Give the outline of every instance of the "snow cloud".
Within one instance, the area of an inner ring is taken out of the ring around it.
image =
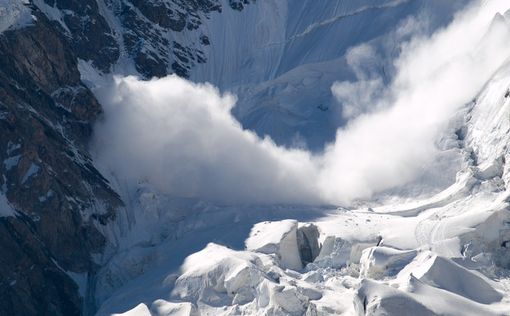
[[[230,112],[236,101],[233,95],[221,95],[217,89],[208,84],[195,84],[175,76],[149,81],[142,81],[133,77],[117,78],[113,86],[100,93],[102,103],[106,105],[105,121],[97,126],[95,147],[98,152],[98,162],[131,181],[146,180],[164,192],[182,197],[198,197],[228,203],[251,202],[287,202],[304,203],[318,200],[313,188],[316,183],[305,180],[314,178],[316,174],[310,153],[300,150],[290,150],[276,146],[270,138],[260,139],[252,132],[243,129]]]
[[[469,102],[510,55],[509,26],[502,16],[494,16],[499,12],[504,12],[510,5],[504,0],[484,2],[460,13],[450,25],[429,37],[416,36],[402,46],[402,52],[394,63],[396,73],[391,83],[385,86],[380,78],[358,75],[359,82],[335,84],[332,88],[334,95],[350,104],[343,113],[350,120],[346,126],[338,130],[335,142],[327,146],[322,154],[313,154],[305,150],[279,147],[269,138],[261,139],[250,131],[243,129],[230,112],[236,101],[234,96],[221,93],[211,85],[192,83],[174,76],[148,81],[142,81],[133,77],[116,78],[110,86],[95,91],[105,108],[105,118],[97,125],[94,147],[98,164],[125,181],[146,180],[170,195],[201,198],[226,203],[329,203],[348,204],[357,199],[366,199],[379,192],[408,183],[432,163],[439,151],[436,142],[460,107]],[[374,54],[368,44],[350,50],[351,65],[357,65],[357,59],[365,60]]]

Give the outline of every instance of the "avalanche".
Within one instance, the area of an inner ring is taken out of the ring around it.
[[[117,106],[139,103],[129,121],[135,125],[140,121],[152,123],[148,135],[162,123],[175,138],[154,139],[148,151],[136,152],[136,145],[116,156],[115,164],[129,165],[130,154],[145,165],[161,146],[165,155],[156,155],[159,168],[144,178],[139,174],[122,174],[96,156],[96,161],[110,174],[112,184],[128,203],[114,224],[103,229],[111,245],[103,259],[104,265],[95,277],[95,299],[100,305],[97,315],[185,316],[211,315],[510,315],[510,67],[508,46],[499,41],[509,37],[507,3],[494,1],[481,4],[495,6],[470,20],[434,34],[432,42],[410,41],[407,51],[420,55],[404,54],[396,62],[397,75],[396,86],[412,92],[399,99],[404,113],[422,115],[407,125],[410,140],[420,127],[439,131],[416,139],[420,141],[412,147],[387,147],[387,151],[433,145],[440,152],[426,168],[436,168],[436,173],[456,171],[455,179],[445,186],[443,181],[432,190],[419,190],[431,177],[415,177],[386,186],[341,207],[331,205],[340,200],[319,198],[326,206],[293,205],[287,201],[307,194],[316,172],[328,162],[301,149],[292,151],[246,131],[229,115],[233,102],[230,95],[223,96],[210,86],[179,83],[177,90],[190,91],[198,87],[198,93],[185,98],[189,107],[173,108],[171,113],[154,112],[145,117],[146,102],[161,109],[157,91],[165,88],[161,83],[171,79],[139,83],[133,78],[120,80],[120,93],[109,95]],[[285,204],[231,203],[212,202],[201,197],[212,192],[249,195],[251,191],[262,192],[271,198],[287,193]],[[150,181],[171,171],[166,159],[177,153],[185,155],[177,160],[185,177],[177,177],[184,187],[202,193],[193,197],[166,191],[167,182]],[[226,186],[189,180],[212,173],[220,180],[243,175],[241,182]],[[292,157],[315,163],[303,176],[296,176],[301,170],[294,165],[289,170],[282,157]],[[304,37],[344,16],[337,16],[318,24],[311,23],[297,38]],[[481,34],[480,40],[462,38],[453,51],[445,42],[465,36],[466,32]],[[322,169],[324,174],[347,177],[342,183],[363,181],[349,178],[356,175]],[[268,164],[268,174],[249,168],[261,159]],[[201,160],[195,171],[194,156],[207,156],[212,168]],[[344,193],[332,183],[328,197]],[[198,136],[186,144],[180,137],[188,133]],[[403,176],[390,165],[390,172],[380,177]],[[408,153],[399,163],[412,163],[415,155]],[[134,128],[121,131],[145,140]],[[208,128],[201,130],[190,117],[200,119]],[[207,147],[211,143],[228,149],[217,152]],[[395,125],[411,116],[396,114]],[[449,58],[428,59],[430,51]],[[237,150],[245,154],[246,161],[236,161]],[[365,122],[378,115],[364,114],[360,119]],[[213,97],[206,100],[204,90],[214,90]],[[206,134],[214,139],[209,143],[200,141]],[[353,15],[371,8],[353,8]],[[396,6],[402,1],[388,1],[385,6]],[[201,107],[208,110],[185,116]],[[232,138],[239,147],[227,147]],[[415,113],[416,104],[427,107]],[[171,146],[177,140],[182,152]],[[126,97],[131,88],[140,91]],[[346,136],[339,131],[337,141]],[[376,161],[375,167],[388,167]],[[138,138],[128,144],[138,144]]]

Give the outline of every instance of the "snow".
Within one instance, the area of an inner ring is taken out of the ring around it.
[[[376,49],[374,58],[362,61],[367,76],[377,75],[388,76],[393,66],[391,56],[399,47],[399,42],[405,37],[412,20],[430,19],[419,26],[421,32],[427,33],[446,23],[456,9],[468,2],[422,1],[367,0],[357,1],[320,1],[307,0],[299,1],[266,0],[248,6],[241,12],[226,9],[220,14],[214,14],[204,23],[203,32],[211,39],[211,45],[205,51],[208,61],[192,70],[191,80],[201,82],[211,82],[222,90],[231,91],[239,96],[238,106],[234,109],[234,113],[244,127],[254,130],[261,136],[269,135],[279,144],[305,146],[315,151],[321,151],[324,144],[333,140],[337,128],[346,124],[341,114],[343,105],[339,104],[331,90],[333,82],[349,82],[356,79],[347,57],[348,49],[367,42]]]
[[[145,304],[141,303],[138,305],[133,309],[123,313],[117,313],[111,315],[113,316],[152,316],[151,313]]]
[[[32,163],[24,175],[21,181],[22,185],[23,184],[33,176],[37,174],[39,172],[40,168],[40,167],[33,163]]]
[[[10,28],[12,29],[21,28],[31,24],[33,20],[30,10],[26,5],[29,4],[28,0],[0,0],[0,33],[1,33]]]
[[[13,216],[15,215],[15,211],[8,201],[6,196],[0,190],[0,217],[4,217]]]
[[[161,299],[155,301],[151,306],[151,311],[152,315],[163,316],[199,316],[197,312],[195,307],[190,303],[175,303],[169,302]]]
[[[3,163],[6,170],[8,171],[14,167],[18,164],[21,157],[20,155],[16,155],[5,159]]]
[[[247,250],[269,254],[275,254],[281,261],[282,266],[290,269],[299,270],[302,268],[302,264],[298,248],[297,237],[298,222],[294,220],[285,220],[287,221],[275,222],[268,222],[260,223],[254,226],[250,234],[250,237],[245,241]]]

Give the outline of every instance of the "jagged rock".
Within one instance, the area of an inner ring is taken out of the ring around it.
[[[247,5],[251,3],[252,1],[250,0],[229,0],[230,7],[235,10],[242,11],[245,7]],[[254,0],[253,0],[254,3],[256,1]]]
[[[6,31],[0,34],[0,110],[3,114],[0,119],[0,163],[0,187],[18,216],[0,219],[2,241],[0,245],[4,261],[0,268],[0,274],[6,281],[12,273],[17,281],[12,284],[3,282],[0,286],[1,315],[76,315],[81,313],[82,301],[78,295],[77,287],[65,271],[93,274],[97,266],[91,256],[95,253],[101,253],[106,240],[96,227],[102,219],[113,217],[115,208],[122,204],[117,194],[112,191],[107,182],[94,167],[87,152],[87,144],[91,135],[92,125],[101,112],[100,106],[90,91],[81,83],[77,65],[77,58],[70,45],[57,27],[36,9],[34,23],[24,28]]]
[[[67,39],[69,40],[71,46],[77,57],[87,61],[92,61],[93,65],[104,72],[108,72],[111,66],[116,62],[120,55],[120,50],[113,33],[104,17],[101,15],[100,10],[96,1],[64,0],[43,0],[50,6],[60,11],[62,15],[62,22],[66,28],[60,32],[69,32]]]

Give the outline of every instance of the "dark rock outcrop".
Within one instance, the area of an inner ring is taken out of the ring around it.
[[[87,61],[91,61],[94,66],[104,72],[108,72],[113,64],[118,60],[120,52],[119,46],[115,39],[115,37],[104,17],[100,14],[98,5],[96,1],[64,0],[44,0],[49,6],[59,10],[62,15],[62,19],[66,29],[60,29],[61,34],[66,34],[71,46],[77,57]]]
[[[32,26],[0,34],[0,158],[0,187],[11,205],[17,212],[17,216],[0,218],[0,250],[2,254],[0,269],[0,315],[79,315],[82,308],[77,286],[65,271],[93,274],[96,267],[91,255],[102,251],[105,240],[95,225],[101,225],[97,219],[114,216],[115,208],[122,204],[118,196],[94,167],[87,151],[87,144],[91,135],[93,123],[101,112],[100,106],[91,92],[81,82],[76,62],[77,58],[67,40],[42,13],[35,11],[36,20]]]

